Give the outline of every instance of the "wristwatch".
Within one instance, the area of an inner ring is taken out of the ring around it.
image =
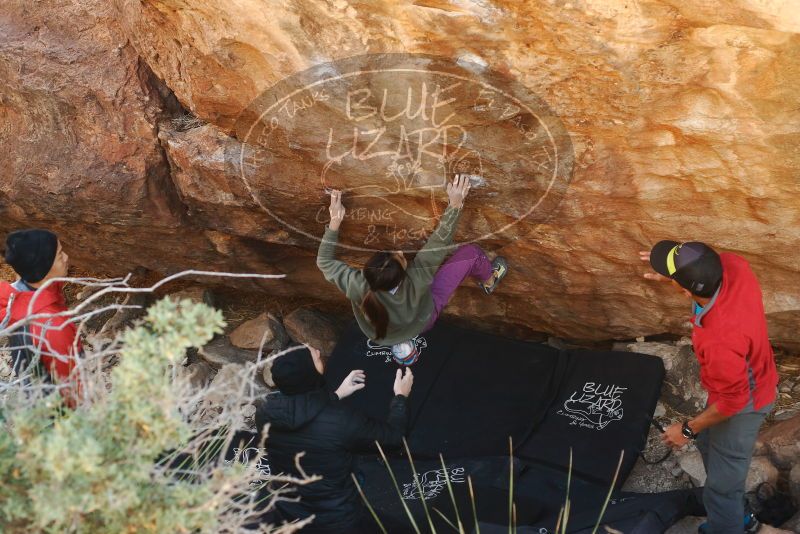
[[[684,421],[682,425],[682,435],[686,438],[692,440],[693,440],[697,438],[697,434],[693,432],[689,426],[688,421]]]

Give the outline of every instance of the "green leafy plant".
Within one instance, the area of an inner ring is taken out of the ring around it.
[[[16,382],[0,390],[0,532],[119,533],[130,532],[233,532],[257,520],[260,512],[270,507],[277,494],[261,503],[250,485],[262,476],[253,466],[220,461],[233,432],[243,425],[238,403],[213,410],[204,408],[202,400],[208,391],[194,391],[176,372],[190,347],[204,346],[225,325],[220,311],[186,300],[178,303],[165,298],[149,308],[143,322],[119,335],[110,349],[85,355],[78,367],[84,397],[75,410],[65,408],[59,394],[45,394],[41,384]],[[100,364],[112,353],[119,362],[107,373]],[[278,528],[259,524],[261,532],[291,532],[298,527]],[[256,374],[252,368],[242,372]]]

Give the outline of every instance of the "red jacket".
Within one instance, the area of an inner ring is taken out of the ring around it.
[[[70,378],[76,362],[75,356],[81,349],[79,339],[76,344],[77,329],[74,323],[65,324],[69,317],[61,316],[57,317],[47,317],[35,320],[28,325],[29,332],[37,349],[41,350],[41,361],[55,383],[62,382]],[[0,323],[4,322],[9,301],[13,294],[14,300],[11,307],[10,318],[7,326],[11,326],[28,315],[28,309],[35,291],[19,291],[6,282],[0,282]],[[38,294],[31,307],[32,314],[56,314],[67,310],[62,288],[64,283],[53,283]]]
[[[778,378],[772,349],[769,341],[760,285],[746,260],[732,253],[721,253],[720,257],[723,269],[723,280],[716,298],[705,307],[704,311],[691,318],[694,325],[692,337],[695,352],[699,362],[702,386],[709,392],[708,405],[716,403],[719,413],[729,416],[736,414],[746,406],[751,396],[748,367],[751,371],[755,383],[752,394],[755,409],[760,409],[775,401]]]

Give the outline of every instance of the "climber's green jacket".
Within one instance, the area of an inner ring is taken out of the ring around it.
[[[375,330],[360,308],[362,300],[369,288],[361,269],[354,268],[341,261],[335,259],[335,251],[338,240],[338,231],[333,231],[327,226],[318,251],[317,264],[327,281],[336,285],[350,300],[355,317],[363,333],[372,340],[385,345],[391,345],[412,339],[423,331],[429,320],[434,307],[430,289],[432,279],[444,258],[450,250],[461,210],[453,207],[448,207],[442,216],[437,227],[413,261],[408,265],[407,275],[393,294],[387,291],[378,291],[374,293],[386,309],[389,320],[386,336],[381,339],[375,339]]]

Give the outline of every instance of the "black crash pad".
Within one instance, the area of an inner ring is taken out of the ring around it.
[[[665,373],[660,358],[624,352],[582,351],[559,351],[546,345],[516,341],[440,323],[414,340],[422,354],[412,368],[416,378],[409,402],[410,425],[408,439],[417,470],[426,488],[433,488],[425,502],[452,520],[456,516],[438,458],[442,453],[448,470],[461,478],[452,484],[459,516],[469,532],[473,521],[465,481],[468,475],[474,483],[479,520],[507,529],[509,468],[513,473],[518,526],[551,533],[566,495],[570,448],[574,455],[569,497],[573,511],[569,532],[592,528],[609,488],[621,451],[625,454],[617,485],[623,484],[644,444]],[[375,418],[386,419],[396,368],[389,348],[371,344],[354,323],[341,338],[327,364],[326,383],[333,391],[354,368],[366,370],[368,386],[342,402]],[[413,532],[401,502],[405,502],[418,524],[426,522],[407,459],[390,450],[389,462],[405,495],[401,500],[383,463],[376,455],[362,456],[357,471],[368,499],[391,532]],[[603,523],[622,526],[634,532],[658,531],[686,513],[693,496],[685,492],[648,496],[614,493]],[[514,459],[509,459],[509,436],[514,442]],[[437,527],[445,524],[438,514],[434,514]]]
[[[507,455],[511,436],[517,454],[522,460],[568,469],[570,448],[573,449],[573,472],[605,484],[612,479],[621,451],[625,453],[618,483],[625,480],[645,442],[650,420],[660,393],[664,373],[663,362],[657,357],[624,352],[582,351],[560,351],[542,344],[517,341],[441,323],[415,340],[421,351],[420,359],[411,367],[415,375],[414,389],[409,399],[410,424],[408,439],[414,458],[437,458],[440,453],[447,458]],[[354,323],[340,340],[328,363],[326,378],[329,387],[333,390],[352,369],[365,369],[368,387],[343,401],[375,418],[386,418],[397,364],[392,360],[389,347],[375,347]]]
[[[652,416],[659,397],[664,375],[663,361],[657,357],[625,352],[569,351],[566,355],[566,370],[554,402],[549,407],[544,418],[531,435],[517,450],[518,456],[525,461],[559,467],[566,472],[569,465],[569,449],[573,454],[573,474],[607,485],[612,479],[622,451],[624,455],[618,479],[619,487],[625,481],[645,444]]]
[[[411,368],[415,376],[413,389],[409,399],[410,425],[408,440],[414,459],[437,458],[441,452],[446,458],[486,456],[509,454],[509,436],[515,444],[520,444],[540,422],[554,398],[563,379],[564,361],[557,350],[542,344],[521,342],[441,323],[415,339],[421,353],[419,359]],[[397,365],[392,359],[389,347],[375,347],[354,324],[340,340],[327,364],[326,383],[334,390],[352,369],[365,369],[367,387],[343,401],[377,419],[386,417]]]

